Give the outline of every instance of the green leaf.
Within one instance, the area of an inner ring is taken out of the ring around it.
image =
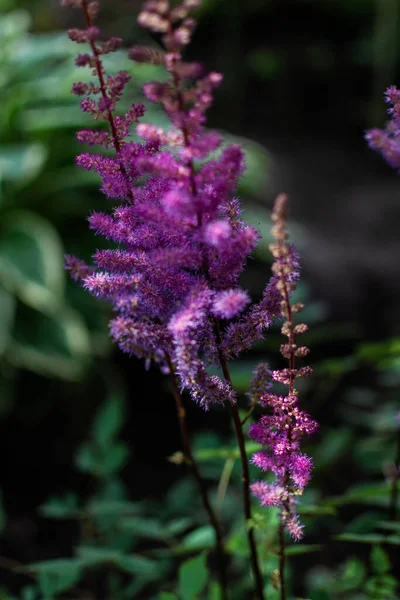
[[[208,576],[208,571],[206,561],[206,553],[202,553],[197,556],[184,562],[181,566],[178,573],[178,592],[182,599],[183,600],[193,600],[197,594],[202,591],[206,584]]]
[[[157,539],[161,539],[165,537],[165,531],[160,520],[155,518],[137,517],[133,517],[129,518],[124,518],[119,525],[120,529],[131,532],[132,533],[139,537]]]
[[[46,501],[39,509],[41,514],[48,518],[59,519],[79,518],[78,499],[75,493],[70,493],[61,498],[53,497]]]
[[[7,181],[11,181],[21,187],[27,184],[39,174],[42,169],[47,158],[47,151],[45,146],[39,143],[34,143],[9,146],[0,146],[0,179]]]
[[[0,288],[0,316],[1,314],[0,323],[0,356],[4,353],[11,338],[11,334],[14,322],[15,310],[15,305],[16,305],[14,296],[1,287]]]
[[[57,232],[47,220],[27,211],[15,211],[8,214],[2,223],[2,230],[0,238],[0,278],[5,288],[17,295],[21,301],[35,309],[55,314],[61,304],[64,292],[64,285],[65,279],[63,271],[64,258],[62,244]]]
[[[111,442],[117,437],[124,422],[125,414],[125,407],[123,397],[119,395],[111,395],[102,406],[98,409],[91,429],[93,438],[97,445],[102,448],[108,447]]]
[[[69,380],[78,380],[89,363],[91,347],[88,331],[78,312],[68,308],[61,308],[54,316],[41,313],[20,305],[17,314],[13,337],[7,349],[7,358],[15,367],[28,369],[43,375]]]
[[[161,592],[157,598],[157,600],[179,600],[177,596],[175,594],[168,592]]]
[[[178,535],[189,529],[193,524],[193,519],[189,517],[179,517],[181,518],[174,519],[166,524],[165,527],[166,533],[167,531],[169,535],[174,536]]]
[[[354,590],[360,587],[366,575],[366,569],[364,563],[355,557],[351,557],[346,562],[337,581],[333,585],[335,591],[343,592],[347,592],[351,590]]]
[[[373,484],[360,484],[350,488],[341,496],[331,498],[325,501],[325,505],[337,506],[354,503],[371,504],[381,506],[388,506],[390,495],[390,487],[386,481]]]
[[[129,455],[129,450],[124,442],[115,443],[107,450],[99,448],[93,442],[87,442],[82,445],[77,454],[75,461],[77,468],[83,472],[90,473],[96,477],[107,478],[118,473],[126,463]]]
[[[184,537],[180,546],[180,551],[188,552],[191,551],[204,549],[208,548],[212,548],[215,544],[215,534],[213,528],[209,525],[205,525],[191,532]]]
[[[77,549],[77,553],[80,559],[81,563],[87,566],[96,566],[104,564],[104,563],[118,565],[122,557],[121,552],[115,550],[111,550],[107,548],[102,548],[90,546],[79,546]]]
[[[158,577],[158,564],[156,561],[139,555],[134,554],[132,555],[125,555],[121,557],[118,561],[118,567],[123,570],[127,572],[141,577],[150,580],[156,580]]]
[[[126,463],[129,457],[129,451],[127,446],[124,442],[120,442],[114,444],[108,451],[105,457],[105,459],[99,467],[99,471],[103,477],[108,477],[113,475],[119,473]]]
[[[368,579],[365,585],[365,590],[368,594],[371,599],[376,600],[397,600],[397,594],[395,597],[395,591],[397,587],[397,581],[393,577],[386,575],[378,575]]]
[[[72,588],[77,584],[81,577],[83,565],[82,562],[76,559],[55,559],[57,560],[46,561],[29,565],[29,569],[33,570],[37,574],[39,587],[44,597],[49,598],[55,597],[63,592]]]
[[[293,556],[315,552],[320,551],[324,546],[320,544],[296,544],[287,547],[284,553],[288,556]]]
[[[122,518],[129,515],[137,513],[139,510],[139,505],[132,502],[120,500],[104,500],[92,499],[87,505],[85,511],[93,517],[97,517],[110,516],[114,515]]]
[[[400,522],[386,521],[379,521],[375,523],[377,527],[385,529],[392,530],[399,533],[400,535]]]
[[[249,556],[249,552],[247,538],[244,531],[237,531],[230,536],[225,546],[226,551],[238,556],[245,557]]]
[[[222,594],[221,586],[216,582],[211,582],[209,588],[209,593],[208,600],[222,600],[223,597]]]
[[[324,432],[322,445],[321,447],[321,451],[316,458],[316,463],[315,468],[319,470],[325,469],[334,463],[346,452],[350,449],[352,441],[353,435],[350,429],[342,428],[336,428],[328,431]]]
[[[371,562],[373,570],[376,574],[382,574],[386,573],[390,570],[391,566],[388,556],[381,546],[375,545],[372,549],[370,559],[371,557]]]

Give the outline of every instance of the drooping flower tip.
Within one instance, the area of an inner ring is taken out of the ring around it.
[[[93,272],[93,268],[88,265],[83,261],[72,255],[67,255],[63,258],[65,258],[64,268],[69,272],[73,280],[77,281],[81,281]]]
[[[288,532],[293,538],[296,541],[300,541],[304,537],[303,528],[304,530],[304,525],[300,523],[298,515],[294,514],[289,517],[285,520],[285,527]]]
[[[250,297],[246,291],[239,289],[232,289],[228,290],[225,290],[216,294],[213,299],[212,310],[213,313],[216,317],[224,319],[231,319],[241,313],[251,301]]]
[[[253,454],[250,462],[259,468],[264,471],[270,471],[274,465],[274,463],[273,458],[266,453],[261,451],[260,451]]]
[[[364,136],[370,147],[375,150],[381,150],[387,140],[387,137],[384,131],[378,128],[373,128],[366,131],[365,136]]]
[[[284,498],[287,496],[285,489],[281,486],[273,484],[270,484],[264,481],[257,481],[250,485],[250,488],[254,496],[259,500],[261,505],[265,507],[279,506]]]
[[[201,284],[192,290],[186,302],[186,305],[173,316],[169,323],[168,328],[173,335],[179,338],[188,336],[188,332],[198,330],[207,317],[207,312],[212,300],[213,292],[206,286]]]
[[[305,488],[311,476],[311,472],[313,467],[313,463],[311,458],[305,454],[298,453],[294,453],[291,457],[290,462],[290,473],[294,483],[301,489]]]
[[[395,104],[399,102],[400,102],[400,91],[396,86],[392,85],[387,88],[384,94],[385,100],[388,103]]]
[[[231,235],[231,228],[230,224],[226,221],[222,220],[217,220],[211,222],[207,224],[204,230],[204,241],[211,246],[218,247],[225,241],[229,239]]]

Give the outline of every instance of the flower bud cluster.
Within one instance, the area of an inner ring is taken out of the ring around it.
[[[274,243],[270,247],[274,260],[272,268],[275,275],[275,285],[280,297],[280,311],[285,320],[281,331],[289,340],[281,346],[281,355],[289,361],[289,367],[270,372],[266,365],[255,372],[251,385],[251,399],[270,411],[250,427],[250,436],[265,448],[253,455],[252,462],[264,471],[272,471],[275,476],[275,483],[260,481],[253,483],[251,487],[253,494],[259,499],[261,506],[279,506],[281,521],[288,532],[297,540],[302,537],[302,526],[297,515],[295,497],[301,494],[311,475],[312,459],[300,451],[300,443],[302,438],[315,432],[318,426],[308,414],[298,408],[298,392],[293,385],[297,378],[311,375],[312,371],[309,366],[295,368],[295,357],[304,357],[310,352],[306,346],[298,346],[295,341],[295,336],[306,332],[308,327],[304,324],[293,325],[293,312],[301,312],[303,305],[290,305],[290,294],[295,288],[299,273],[299,263],[297,253],[289,243],[286,229],[287,211],[287,197],[281,194],[276,200],[272,214]],[[282,396],[268,392],[262,393],[262,380],[265,376],[269,382],[275,381],[288,387],[287,395]]]

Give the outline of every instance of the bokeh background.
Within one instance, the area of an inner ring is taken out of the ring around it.
[[[400,372],[399,303],[400,208],[398,175],[365,146],[364,129],[385,124],[384,89],[400,81],[400,0],[204,0],[189,56],[225,74],[209,117],[209,125],[246,146],[248,169],[239,189],[247,218],[266,234],[242,281],[257,299],[271,269],[267,247],[270,209],[276,193],[284,191],[290,195],[292,237],[302,254],[303,278],[297,295],[308,304],[303,318],[311,325],[308,338],[315,375],[303,389],[307,408],[321,423],[321,430],[308,447],[317,464],[310,499],[318,505],[362,482],[378,484],[367,501],[360,496],[346,503],[337,515],[324,513],[310,530],[311,542],[318,543],[344,531],[355,536],[370,532],[374,511],[385,511],[390,501],[382,490],[393,466]],[[180,448],[173,403],[167,383],[156,370],[145,371],[141,363],[128,359],[110,344],[107,332],[109,308],[71,283],[62,268],[65,251],[87,259],[102,242],[88,231],[86,218],[92,209],[107,210],[107,201],[99,194],[97,176],[80,171],[73,163],[79,148],[73,132],[89,122],[69,92],[73,81],[82,76],[72,64],[77,47],[66,39],[65,28],[81,24],[79,12],[59,8],[57,0],[0,0],[0,483],[2,494],[0,585],[17,593],[25,578],[11,572],[9,566],[69,555],[80,532],[72,518],[62,523],[38,508],[49,500],[73,492],[78,499],[89,498],[98,483],[82,447],[93,437],[93,418],[108,399],[117,398],[117,427],[123,449],[114,461],[121,489],[131,502],[159,502],[170,489],[169,502],[177,504],[184,468],[166,459]],[[135,25],[139,0],[103,0],[100,22],[105,35],[122,35],[126,45],[157,43]],[[222,410],[206,414],[190,405],[189,418],[199,447],[230,444],[230,424]],[[244,394],[254,364],[261,359],[277,363],[280,332],[276,329],[232,369],[236,387]],[[345,554],[365,555],[364,545],[333,541],[312,560],[329,580]],[[141,84],[157,76],[157,68],[129,63],[123,51],[109,61],[110,68],[126,68],[132,73],[131,100],[141,97]],[[292,572],[295,592],[323,600],[332,596],[316,595],[304,578],[302,558]],[[150,106],[150,118],[162,124],[163,116]],[[216,478],[218,464],[207,466],[210,479]],[[151,597],[145,583],[137,593]]]

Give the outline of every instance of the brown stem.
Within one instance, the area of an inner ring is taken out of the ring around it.
[[[236,405],[231,405],[231,412],[235,427],[236,435],[240,451],[242,466],[243,492],[245,519],[246,517],[246,528],[250,549],[250,557],[255,580],[257,595],[259,600],[264,600],[262,575],[258,564],[257,551],[253,529],[250,527],[248,522],[251,517],[251,508],[249,482],[249,470],[242,427],[238,410]],[[178,108],[181,114],[185,112],[184,100],[179,73],[174,69],[172,74],[175,89]],[[217,339],[217,344],[221,366],[226,380],[231,384],[231,380],[227,362],[220,349],[221,343],[221,338],[217,321],[215,324],[215,331]],[[191,193],[196,196],[197,190],[194,165],[192,160],[190,159],[187,164],[190,174],[190,185]],[[184,147],[190,147],[189,133],[184,124],[181,128],[183,136]],[[198,215],[198,227],[202,226],[202,217],[200,212]],[[202,266],[207,277],[208,269],[206,265]],[[172,22],[169,30],[171,34],[172,31]]]
[[[399,479],[400,459],[400,427],[399,427],[396,434],[396,450],[394,470],[392,482],[391,487],[390,502],[389,507],[389,519],[393,521],[397,521],[398,511],[398,503],[399,487],[398,483]]]
[[[285,547],[284,530],[284,526],[281,520],[278,528],[279,546],[279,570],[280,592],[280,600],[286,600],[286,588],[284,571],[285,569]]]
[[[132,204],[134,201],[133,195],[130,186],[129,178],[124,165],[120,157],[121,143],[117,131],[112,111],[108,107],[107,112],[107,119],[109,123],[114,145],[119,163],[120,170],[126,182],[127,186],[129,200]],[[101,94],[104,99],[108,99],[106,85],[104,79],[102,63],[100,57],[100,52],[94,40],[90,40],[90,46],[95,60],[97,77],[99,81]],[[92,26],[92,20],[88,8],[87,0],[83,0],[82,6],[84,13],[86,25],[88,28]]]
[[[250,557],[252,569],[254,577],[257,598],[260,600],[265,600],[263,588],[263,577],[259,565],[256,542],[253,528],[249,522],[252,516],[251,508],[250,483],[249,466],[246,452],[244,435],[237,404],[230,404],[231,413],[240,454],[242,468],[243,496],[244,511],[246,522],[246,528],[250,552]],[[221,338],[218,324],[216,324],[216,330],[218,353],[221,366],[225,380],[232,386],[232,383],[227,361],[221,350]]]
[[[234,423],[235,431],[240,453],[242,468],[243,494],[244,511],[246,520],[246,528],[250,552],[250,557],[255,583],[257,596],[260,600],[264,600],[263,584],[263,580],[258,561],[257,549],[255,539],[253,527],[249,524],[252,515],[251,510],[249,469],[242,426],[240,420],[238,408],[236,404],[230,404],[232,418]]]
[[[218,570],[222,596],[222,600],[228,600],[228,583],[224,551],[223,537],[220,524],[210,502],[206,485],[201,475],[192,451],[185,409],[183,405],[182,398],[178,388],[174,367],[169,356],[167,356],[167,362],[170,370],[172,390],[175,401],[185,461],[198,485],[204,508],[207,513],[210,523],[214,529],[216,542],[216,550],[218,561]]]

